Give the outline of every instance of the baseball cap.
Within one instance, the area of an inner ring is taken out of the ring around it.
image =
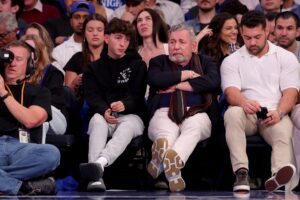
[[[128,6],[133,6],[134,7],[138,5],[143,2],[145,1],[143,0],[125,0],[125,4]]]
[[[74,3],[73,4],[71,8],[70,13],[73,14],[75,12],[80,11],[84,11],[89,13],[90,14],[95,14],[95,9],[94,5],[89,2],[85,1],[78,1]]]

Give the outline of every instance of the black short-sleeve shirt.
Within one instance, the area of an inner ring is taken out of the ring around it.
[[[75,53],[67,63],[64,68],[64,71],[69,71],[74,72],[78,75],[82,73],[83,73],[82,66],[81,67],[82,61],[82,55],[83,57],[82,52],[79,52]]]
[[[47,122],[52,119],[51,110],[51,97],[50,92],[47,88],[37,85],[33,85],[26,83],[24,91],[24,106],[28,108],[33,105],[39,106],[47,112],[48,116]],[[0,101],[0,135],[7,135],[18,138],[18,129],[24,126],[11,114],[3,101]],[[29,130],[31,142],[37,143],[41,143],[42,131],[42,126],[40,126]],[[8,85],[12,93],[14,98],[20,103],[21,103],[22,84],[18,85]]]

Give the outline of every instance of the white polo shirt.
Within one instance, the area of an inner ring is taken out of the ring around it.
[[[245,46],[244,46],[226,58],[224,60],[221,66],[221,71],[222,89],[224,92],[227,87],[235,87],[239,89],[245,98],[258,101],[261,106],[265,106],[270,110],[276,110],[278,106],[283,91],[288,88],[296,88],[298,91],[300,84],[300,77],[299,79],[300,68],[299,64],[294,54],[282,48],[275,45],[268,41],[269,47],[269,51],[260,58],[256,56],[249,54]]]
[[[74,37],[74,33],[68,40],[59,45],[53,49],[52,55],[55,60],[52,64],[64,73],[65,73],[63,69],[72,56],[76,53],[82,51],[82,43],[75,42]]]

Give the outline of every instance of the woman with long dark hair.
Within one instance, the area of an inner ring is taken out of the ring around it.
[[[150,59],[156,56],[163,54],[168,54],[168,48],[167,41],[168,43],[167,25],[156,11],[149,8],[146,8],[140,12],[137,16],[136,21],[134,22],[137,32],[138,51],[141,56],[148,66]]]
[[[104,30],[107,23],[106,19],[102,16],[98,14],[91,14],[85,19],[83,26],[83,34],[82,51],[77,53],[73,55],[64,68],[65,72],[65,85],[68,87],[78,95],[81,96],[80,91],[79,93],[82,83],[82,74],[85,68],[90,62],[95,61],[99,59],[104,46]]]
[[[237,19],[232,15],[228,13],[220,13],[213,18],[210,23],[209,26],[212,32],[212,35],[205,37],[200,41],[199,46],[199,51],[209,56],[213,57],[216,62],[220,66],[224,58],[231,53],[237,49],[241,45],[242,41],[239,31]]]

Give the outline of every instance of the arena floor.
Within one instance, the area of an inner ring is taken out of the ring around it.
[[[221,192],[219,191],[215,192],[193,191],[184,191],[180,193],[173,193],[166,191],[145,191],[123,190],[109,190],[102,193],[75,192],[60,192],[55,196],[27,196],[29,197],[22,196],[18,197],[6,196],[1,196],[0,199],[18,199],[23,200],[34,199],[47,199],[51,200],[54,199],[59,200],[68,199],[89,199],[93,200],[128,199],[162,200],[166,199],[169,200],[189,200],[193,199],[206,200],[233,199],[282,199],[290,199],[295,200],[300,199],[300,192],[290,193],[286,193],[283,191],[278,191],[274,193],[268,193],[262,190],[254,190],[250,192],[250,196],[244,195],[236,196],[231,192]]]

